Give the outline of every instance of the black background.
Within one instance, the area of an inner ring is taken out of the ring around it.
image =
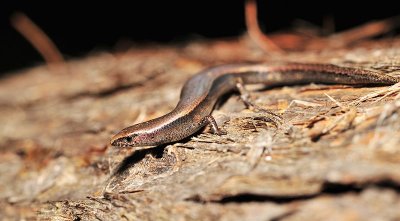
[[[23,12],[45,31],[67,58],[83,56],[91,52],[101,50],[113,51],[120,40],[127,40],[139,43],[148,42],[174,43],[187,41],[194,38],[220,38],[237,36],[245,32],[243,0],[197,0],[175,1],[170,0],[148,1],[135,1],[126,2],[110,1],[105,2],[97,1],[88,3],[69,1],[50,1],[46,2],[34,1],[0,1],[0,74],[42,63],[43,59],[23,37],[12,28],[9,21],[12,14],[17,11]],[[372,20],[382,19],[400,14],[396,1],[383,0],[377,1],[349,1],[339,0],[334,1],[264,0],[259,2],[259,20],[265,32],[271,32],[284,29],[289,29],[298,18],[316,25],[322,25],[324,18],[332,16],[338,31],[353,27]],[[398,29],[391,34],[399,33]]]

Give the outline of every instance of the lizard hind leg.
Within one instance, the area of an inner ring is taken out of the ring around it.
[[[283,120],[281,116],[277,114],[272,111],[266,109],[257,105],[253,102],[252,102],[250,97],[250,93],[244,86],[243,80],[241,78],[237,78],[236,81],[236,85],[235,85],[237,90],[240,94],[240,98],[245,105],[248,109],[253,110],[267,114],[270,119],[278,125],[281,124]]]
[[[209,115],[207,116],[203,119],[203,120],[202,124],[205,125],[210,125],[211,129],[214,134],[220,135],[224,135],[227,133],[223,131],[218,127],[218,126],[213,116]]]

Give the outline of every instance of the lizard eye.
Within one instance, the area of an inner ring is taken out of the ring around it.
[[[125,140],[127,143],[133,142],[132,141],[132,137],[128,136],[130,137],[126,137]]]
[[[126,137],[124,140],[126,143],[130,143],[134,141],[132,140],[137,136],[139,136],[137,134],[133,134],[131,135]]]

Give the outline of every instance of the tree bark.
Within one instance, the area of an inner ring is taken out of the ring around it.
[[[400,220],[400,115],[399,87],[356,87],[314,84],[266,89],[253,88],[251,97],[256,104],[281,115],[284,123],[279,126],[269,120],[264,113],[246,109],[234,93],[212,114],[227,134],[220,136],[209,133],[207,129],[181,142],[155,148],[121,149],[109,146],[110,137],[124,127],[165,114],[176,105],[182,85],[193,74],[212,65],[247,61],[256,62],[285,62],[332,63],[343,66],[370,69],[395,76],[400,74],[400,38],[360,44],[352,47],[314,52],[292,52],[273,57],[264,54],[253,46],[246,37],[231,40],[191,42],[183,46],[150,46],[133,49],[123,53],[101,53],[77,60],[69,61],[64,65],[50,68],[43,65],[19,72],[0,79],[0,220],[34,219],[51,220],[310,220],[329,218],[333,220]]]

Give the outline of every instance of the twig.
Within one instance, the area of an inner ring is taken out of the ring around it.
[[[322,37],[318,37],[314,38],[308,42],[306,48],[311,49],[315,49],[319,50],[327,47],[334,48],[345,47],[350,45],[358,41],[369,38],[386,33],[400,26],[400,16],[396,16],[394,17],[377,21],[369,22],[365,24],[334,34],[328,36],[324,38]]]
[[[47,35],[31,20],[24,14],[19,11],[11,16],[11,24],[20,34],[24,36],[26,40],[30,42],[35,49],[39,52],[46,62],[48,64],[63,63],[64,60],[60,52],[55,45]]]
[[[311,102],[300,100],[292,100],[289,104],[286,109],[287,110],[292,106],[296,104],[301,105],[307,107],[319,107],[323,106],[322,104],[318,104],[318,103]]]
[[[283,53],[284,51],[278,46],[260,30],[259,24],[257,18],[257,6],[255,0],[246,0],[245,3],[245,16],[247,31],[251,39],[263,50],[268,53]]]
[[[343,109],[344,108],[346,107],[341,103],[326,93],[323,94],[326,96],[339,107]]]
[[[335,34],[329,37],[330,41],[335,41],[339,39],[346,45],[353,43],[362,39],[370,38],[387,32],[396,28],[400,26],[400,16],[390,18],[386,19],[377,21],[369,22],[360,26]]]
[[[356,106],[362,103],[363,102],[368,100],[379,96],[384,96],[380,99],[378,99],[378,101],[386,97],[396,93],[400,92],[400,82],[381,90],[375,91],[364,96],[354,101],[349,105],[354,106]],[[397,99],[397,95],[396,98],[394,99]]]

